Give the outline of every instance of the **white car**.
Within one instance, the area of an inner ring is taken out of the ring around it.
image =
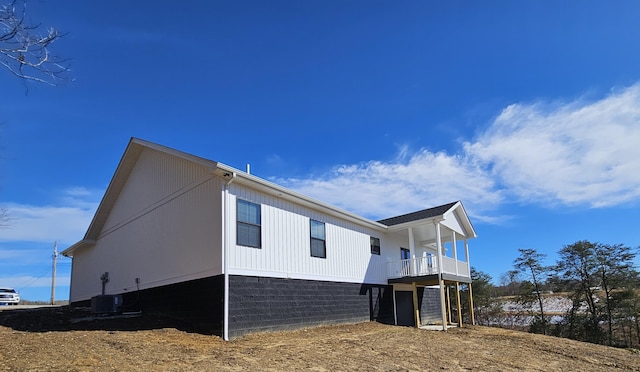
[[[0,287],[0,305],[4,304],[17,305],[20,301],[20,295],[15,289],[11,288]]]

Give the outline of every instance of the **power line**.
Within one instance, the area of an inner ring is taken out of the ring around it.
[[[28,287],[34,282],[40,279],[51,272],[48,268],[45,272],[40,275],[36,277],[32,277],[27,283],[19,287],[19,291],[22,291],[24,288]]]

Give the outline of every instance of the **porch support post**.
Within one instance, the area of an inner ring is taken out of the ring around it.
[[[434,220],[433,222],[435,226],[436,238],[437,261],[438,269],[438,275],[440,279],[440,287],[441,289],[440,294],[443,330],[447,331],[447,318],[446,313],[445,292],[445,283],[442,277],[442,273],[443,269],[442,264],[442,246],[440,224],[440,220]]]
[[[408,228],[409,246],[411,259],[410,264],[411,275],[416,276],[417,276],[416,260],[415,249],[415,244],[413,231],[411,226]]]
[[[447,310],[447,324],[452,324],[451,304],[450,284],[446,284],[446,281],[445,283],[447,288],[446,289]]]
[[[442,260],[442,243],[441,238],[440,221],[436,220],[434,221],[436,236],[436,242],[437,258],[438,272],[440,275],[443,271]]]
[[[392,289],[393,303],[394,321],[394,325],[398,325],[397,316],[397,307],[395,289],[395,284]]]
[[[461,303],[459,287],[459,282],[455,281],[456,298],[457,308],[458,326],[462,328],[462,320]]]
[[[467,272],[469,279],[471,276],[471,271],[470,273],[471,267],[470,263],[469,250],[468,243],[467,239],[464,239],[465,258],[466,258],[468,273]]]
[[[473,325],[477,324],[475,323],[474,308],[473,298],[472,289],[472,283],[468,283],[469,301],[470,310],[471,324]]]
[[[412,290],[413,296],[413,304],[415,320],[416,328],[420,328],[420,317],[418,303],[417,289],[416,282],[412,282],[413,288],[413,292]]]
[[[451,229],[452,235],[452,250],[455,267],[455,273],[457,277],[459,275],[458,268],[457,248],[456,245],[456,232],[452,230]]]
[[[440,292],[441,302],[442,322],[443,330],[446,331],[447,329],[447,321],[445,297],[445,283],[443,279],[440,279],[440,286],[441,290]]]

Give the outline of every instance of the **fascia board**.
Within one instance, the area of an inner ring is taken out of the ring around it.
[[[137,138],[132,138],[131,143],[161,152],[169,154],[203,166],[211,170],[211,171],[216,170],[217,162],[204,158],[181,151],[165,146]]]
[[[96,244],[95,240],[85,239],[82,240],[74,244],[61,252],[62,255],[66,257],[73,257],[73,253],[78,250],[86,247],[90,247],[95,245]]]
[[[388,227],[388,231],[391,232],[405,230],[411,227],[416,227],[426,225],[433,222],[442,221],[443,219],[441,215],[431,217],[424,219],[416,220],[394,225]]]
[[[456,205],[450,210],[458,210],[458,218],[461,220],[465,227],[470,233],[467,239],[476,238],[477,234],[468,216],[464,207],[460,201],[456,203]]]

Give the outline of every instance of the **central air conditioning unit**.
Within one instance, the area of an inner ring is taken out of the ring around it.
[[[91,312],[94,314],[120,314],[122,310],[122,295],[99,295],[91,298]]]

